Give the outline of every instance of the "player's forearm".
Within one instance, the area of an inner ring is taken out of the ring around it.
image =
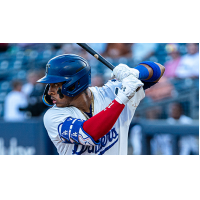
[[[162,65],[158,63],[149,61],[144,61],[146,62],[141,62],[139,65],[134,68],[135,70],[136,68],[139,72],[139,79],[143,81],[144,82],[158,82],[161,77],[163,76],[165,69],[166,68]]]
[[[115,100],[111,102],[108,107],[107,107],[99,113],[94,116],[88,120],[83,123],[83,128],[85,132],[86,132],[96,141],[102,137],[109,132],[116,122],[119,116],[123,110],[125,106],[124,104],[121,104]]]
[[[125,106],[125,105],[120,103],[115,100],[114,99],[108,107],[107,107],[102,111],[88,120],[86,121],[79,119],[68,117],[63,123],[59,124],[58,128],[58,132],[61,140],[65,143],[73,143],[92,146],[94,145],[98,145],[99,143],[99,139],[101,138],[109,132],[114,125]]]
[[[143,89],[145,90],[156,84],[160,79],[163,75],[165,70],[165,67],[162,65],[161,64],[148,61],[141,63],[133,69],[137,69],[139,72],[139,78],[144,84]]]

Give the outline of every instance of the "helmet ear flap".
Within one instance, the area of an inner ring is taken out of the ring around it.
[[[66,83],[62,85],[62,94],[67,95],[65,96],[73,97],[79,94],[86,89],[89,85],[91,81],[91,71],[89,71],[89,73],[85,73],[84,76],[81,77],[77,79],[77,78],[76,76],[74,80],[73,77],[71,82],[66,82]]]
[[[48,95],[48,91],[49,91],[50,84],[47,84],[44,91],[42,101],[43,99],[44,104],[48,106],[53,106],[54,105],[50,95]]]

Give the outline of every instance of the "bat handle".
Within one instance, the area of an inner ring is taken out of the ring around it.
[[[106,60],[104,60],[100,61],[105,65],[112,70],[116,67],[111,64],[111,63]]]

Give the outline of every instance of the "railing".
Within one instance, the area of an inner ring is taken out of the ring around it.
[[[154,135],[159,134],[171,134],[171,135],[173,139],[172,141],[173,155],[178,155],[179,153],[179,147],[178,142],[180,138],[180,136],[190,135],[199,136],[199,121],[194,121],[194,123],[190,125],[185,125],[179,124],[173,125],[169,124],[164,120],[142,120],[144,121],[140,121],[139,125],[140,124],[142,128],[142,154],[145,155],[150,155],[151,153],[151,151],[150,142]]]
[[[0,122],[0,155],[48,155],[57,154],[55,148],[48,135],[45,129],[43,124],[42,119],[33,119],[22,122],[4,122],[2,119]]]
[[[163,99],[160,101],[152,101],[147,103],[146,101],[145,103],[141,102],[136,111],[136,114],[138,114],[142,117],[145,117],[145,112],[147,109],[151,109],[155,107],[161,106],[163,108],[163,112],[167,112],[166,110],[168,105],[173,102],[178,102],[183,103],[188,102],[189,104],[189,108],[188,106],[189,111],[188,115],[192,118],[194,119],[198,119],[199,117],[199,106],[198,104],[199,100],[198,95],[199,97],[199,91],[197,88],[194,88],[186,90],[185,91],[181,93],[177,96],[164,99]]]

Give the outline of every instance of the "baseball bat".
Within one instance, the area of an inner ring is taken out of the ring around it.
[[[88,45],[85,43],[77,43],[78,45],[84,49],[93,56],[97,59],[102,63],[112,70],[116,67],[114,66],[98,53]],[[141,77],[138,79],[142,80],[149,79],[151,76],[152,78],[153,72],[153,70],[150,66],[149,68],[151,69],[148,69],[149,73],[144,75],[146,76],[142,78]],[[160,78],[161,78],[165,70],[164,66],[163,66],[160,64],[158,64],[160,68],[161,72],[162,75],[160,77],[157,81],[157,83]],[[136,91],[137,91],[140,89],[138,88]]]
[[[80,46],[93,56],[105,65],[112,70],[116,67],[114,66],[103,57],[94,50],[88,45],[85,43],[76,43]],[[137,88],[136,92],[137,91],[141,88]]]
[[[80,46],[93,56],[97,59],[102,63],[112,70],[116,67],[114,66],[103,57],[88,45],[85,43],[76,43]]]

